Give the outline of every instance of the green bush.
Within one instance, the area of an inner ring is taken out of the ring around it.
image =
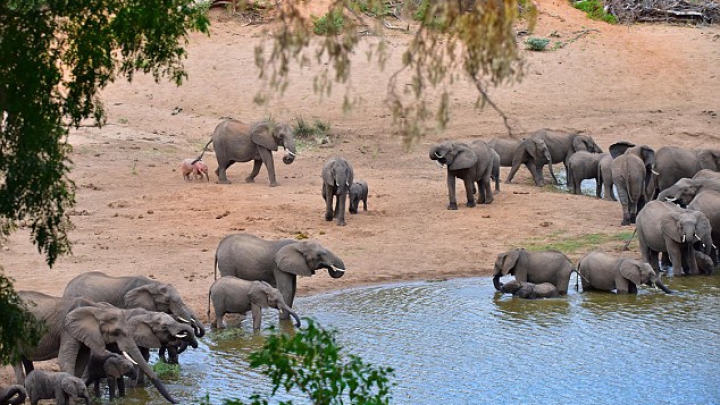
[[[544,51],[551,40],[545,38],[531,37],[525,41],[526,49],[534,51]]]
[[[612,14],[605,12],[604,8],[604,4],[599,0],[582,0],[573,3],[573,6],[577,9],[584,11],[588,16],[590,18],[596,20],[601,20],[611,24],[617,24],[617,18]]]
[[[330,129],[330,124],[326,122],[321,121],[320,119],[316,118],[313,124],[308,123],[302,118],[298,118],[296,123],[293,129],[294,131],[295,138],[300,139],[309,140],[316,137],[325,137],[329,135]]]
[[[316,35],[337,35],[342,33],[344,28],[345,22],[343,14],[341,10],[332,10],[321,17],[311,16],[314,28],[313,30]]]

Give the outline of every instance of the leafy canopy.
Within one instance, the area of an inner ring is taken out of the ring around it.
[[[24,304],[15,292],[11,281],[3,275],[1,273],[2,268],[0,268],[0,315],[0,359],[0,365],[13,364],[20,360],[21,351],[22,347],[33,346],[39,341],[42,330],[41,326],[36,320],[26,309]]]
[[[347,84],[343,107],[348,110],[358,99],[351,99],[349,82],[351,78],[351,57],[363,34],[379,35],[379,44],[367,55],[370,59],[375,58],[380,68],[384,67],[388,57],[382,33],[384,28],[397,29],[390,21],[390,16],[412,15],[412,38],[402,57],[402,68],[392,74],[388,84],[387,102],[392,111],[398,131],[406,141],[414,141],[424,134],[427,120],[434,118],[440,130],[450,121],[449,96],[451,86],[461,79],[469,79],[478,91],[477,106],[488,103],[501,114],[509,131],[507,119],[488,96],[488,87],[520,80],[523,70],[523,63],[515,39],[514,25],[519,15],[527,16],[529,25],[534,25],[536,10],[531,1],[503,0],[417,1],[389,2],[382,0],[330,0],[327,14],[320,18],[306,15],[302,9],[304,2],[276,0],[271,10],[277,21],[269,30],[267,38],[256,47],[255,59],[265,86],[255,97],[257,103],[267,103],[274,91],[282,92],[287,88],[291,67],[295,64],[301,67],[314,62],[327,68],[314,79],[315,91],[322,95],[330,94],[333,83]],[[440,89],[438,101],[432,103],[427,96],[428,90]],[[313,30],[323,36],[313,42]],[[375,24],[366,24],[366,17],[375,18]],[[389,4],[402,4],[391,12]],[[240,8],[253,6],[246,1]]]

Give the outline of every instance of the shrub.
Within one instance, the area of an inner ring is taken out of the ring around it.
[[[572,4],[575,8],[583,11],[587,14],[589,18],[596,20],[601,20],[611,24],[617,24],[617,18],[612,14],[606,12],[604,8],[604,4],[599,0],[581,0]]]
[[[344,26],[345,24],[344,17],[341,10],[334,10],[334,9],[321,17],[311,16],[314,28],[313,30],[316,35],[337,35],[343,32]]]
[[[544,51],[551,40],[545,38],[531,37],[525,41],[526,49],[534,51]]]
[[[321,121],[320,119],[316,118],[313,124],[309,124],[302,118],[298,118],[296,124],[293,129],[294,130],[294,134],[297,139],[303,139],[307,140],[311,139],[315,137],[325,137],[329,135],[330,129],[330,124],[326,122]]]

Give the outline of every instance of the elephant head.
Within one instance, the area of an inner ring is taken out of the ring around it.
[[[286,303],[282,295],[278,289],[273,287],[269,283],[262,281],[254,281],[249,292],[250,303],[261,308],[265,308],[269,307],[277,309],[281,313],[286,312],[296,320],[296,327],[300,327],[301,325],[300,319],[296,312],[291,309]],[[254,319],[259,319],[259,317],[254,317]]]
[[[669,201],[686,207],[695,197],[701,188],[700,182],[695,179],[683,178],[676,182],[673,186],[667,188],[658,194],[657,201]]]
[[[129,308],[142,308],[149,311],[162,312],[173,315],[178,321],[190,324],[192,327],[196,336],[201,337],[205,334],[205,330],[201,322],[197,321],[197,317],[193,312],[184,302],[178,291],[171,284],[159,283],[149,283],[131,290],[125,295],[125,306]]]
[[[707,169],[712,170],[716,172],[720,171],[720,150],[707,149],[703,149],[696,152],[697,158],[701,169]]]
[[[711,226],[706,216],[702,212],[689,210],[681,212],[671,212],[670,215],[662,219],[660,224],[663,234],[679,244],[688,244],[691,246],[697,242],[705,243],[708,240],[712,245],[711,238]]]
[[[512,249],[512,250],[498,254],[494,267],[493,278],[493,283],[496,290],[501,291],[503,284],[499,281],[501,277],[507,274],[514,275],[515,273],[515,267],[520,256],[525,252],[524,249]]]
[[[674,292],[666,287],[652,268],[650,264],[636,260],[626,259],[628,260],[622,260],[619,266],[619,272],[622,277],[637,286],[641,285],[656,286],[666,293],[671,294]]]
[[[134,341],[126,321],[124,311],[107,304],[95,304],[97,305],[78,308],[68,313],[63,326],[58,362],[63,370],[78,377],[82,375],[89,360],[91,351],[102,356],[110,356],[107,345],[116,345],[125,357],[137,364],[140,369],[147,375],[158,390],[170,403],[178,403],[170,394],[144,359],[137,345]]]
[[[345,272],[345,266],[342,260],[317,242],[313,241],[302,241],[289,244],[279,249],[275,256],[275,261],[278,269],[283,272],[293,274],[299,276],[312,276],[317,269],[324,268],[328,270],[329,275],[333,278],[339,278],[343,276]]]
[[[80,398],[84,399],[86,405],[90,405],[90,397],[86,386],[82,380],[75,377],[69,378],[63,378],[60,382],[60,387],[64,393],[68,395],[71,398]]]
[[[279,146],[283,146],[286,151],[286,153],[282,160],[286,164],[292,164],[297,153],[294,140],[294,134],[292,128],[286,124],[277,123],[270,119],[266,119],[253,124],[250,130],[250,136],[252,141],[256,144],[272,151],[277,151]]]
[[[508,294],[517,295],[521,297],[528,297],[532,295],[534,286],[532,283],[522,282],[518,280],[511,280],[506,283],[502,284],[499,289],[500,292]]]
[[[117,379],[126,376],[133,380],[137,379],[137,374],[133,362],[123,356],[119,355],[115,353],[111,353],[107,358],[103,360],[103,370],[108,378],[113,378]]]
[[[150,311],[140,308],[134,308],[125,311],[126,320],[131,331],[132,338],[138,346],[148,348],[159,348],[169,343],[178,344],[182,341],[189,343],[194,348],[198,348],[198,342],[195,337],[191,326],[185,323],[180,323],[167,313]]]
[[[476,154],[466,145],[467,144],[450,141],[445,141],[432,147],[429,153],[430,159],[437,161],[441,166],[446,164],[449,170],[460,170],[469,168],[475,165],[478,159]]]
[[[602,149],[597,145],[592,137],[587,135],[578,135],[573,138],[572,144],[572,148],[573,152],[586,151],[592,153],[603,153]]]
[[[0,390],[0,405],[16,405],[23,404],[27,397],[27,393],[24,387],[20,385],[14,385]]]

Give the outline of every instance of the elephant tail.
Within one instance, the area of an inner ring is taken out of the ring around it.
[[[218,265],[217,252],[214,257],[214,280],[217,280]]]
[[[206,144],[203,149],[201,153],[191,164],[194,164],[199,161],[203,159],[202,158],[205,152],[206,152],[209,145],[209,144],[213,142],[213,141],[212,137]]]

